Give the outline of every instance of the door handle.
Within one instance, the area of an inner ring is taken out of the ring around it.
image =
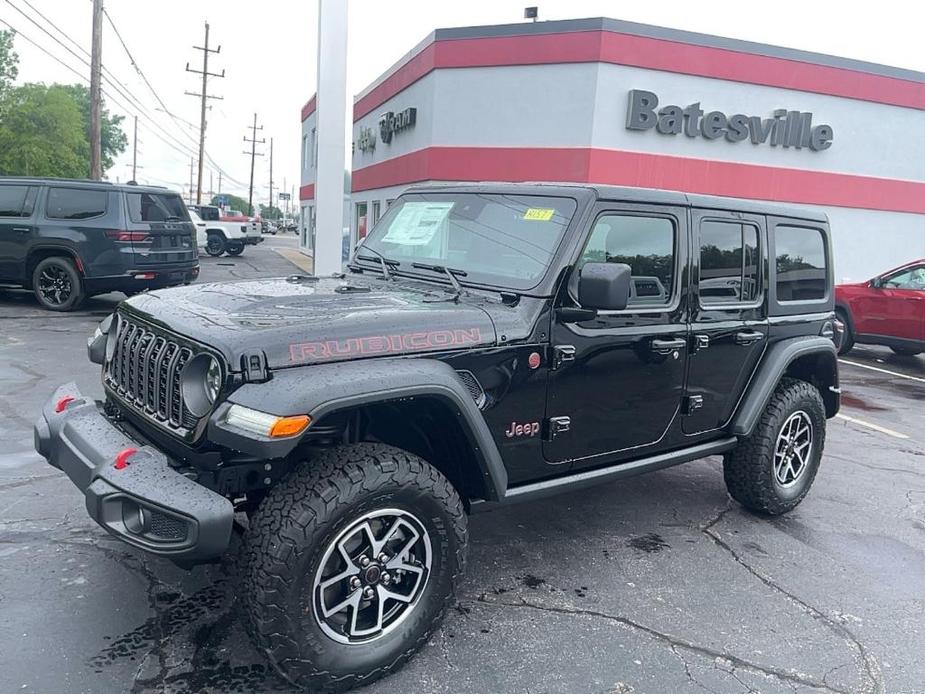
[[[764,339],[764,334],[756,331],[747,331],[745,332],[740,332],[736,334],[734,340],[737,345],[749,345]]]
[[[681,338],[664,340],[658,339],[652,340],[651,346],[652,350],[658,354],[666,355],[678,350],[685,348],[687,344],[686,340]]]
[[[31,232],[31,229],[27,227],[13,227],[12,230],[13,232],[18,233],[27,234]]]

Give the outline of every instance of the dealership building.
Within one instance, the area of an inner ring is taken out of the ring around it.
[[[865,279],[912,258],[925,257],[925,73],[773,46],[608,19],[600,18],[436,30],[354,99],[347,249],[360,240],[407,185],[423,182],[478,181],[569,181],[664,189],[802,205],[826,212],[832,223],[837,281]],[[302,250],[310,255],[315,237],[314,200],[316,105],[314,97],[302,108]]]

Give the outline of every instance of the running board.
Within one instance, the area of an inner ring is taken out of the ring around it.
[[[706,457],[724,453],[734,448],[738,443],[738,438],[730,437],[679,450],[596,469],[588,470],[560,477],[508,488],[502,500],[497,502],[482,501],[480,500],[471,502],[471,512],[486,511],[505,504],[542,499],[556,494],[585,488],[670,467]]]

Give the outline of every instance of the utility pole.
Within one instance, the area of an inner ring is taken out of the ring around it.
[[[255,157],[264,155],[256,152],[256,144],[264,144],[266,139],[256,140],[256,134],[258,130],[263,130],[263,126],[257,126],[257,115],[255,112],[253,124],[250,128],[252,131],[252,138],[243,137],[244,141],[251,143],[251,152],[244,152],[244,154],[249,154],[251,158],[249,191],[248,204],[248,214],[252,214],[253,206],[253,195],[254,175]]]
[[[132,169],[132,181],[137,181],[136,175],[137,169],[137,158],[138,136],[138,118],[136,114],[134,117],[133,152]]]
[[[213,180],[213,173],[210,168],[209,189],[209,200],[210,204],[213,197],[214,197]]]
[[[92,19],[91,64],[90,87],[90,178],[94,180],[101,180],[102,176],[101,141],[101,68],[103,0],[93,0]]]
[[[218,195],[221,195],[222,187],[222,173],[223,172],[219,171],[218,184]]]
[[[221,99],[222,97],[207,94],[208,77],[215,77],[224,78],[225,74],[224,68],[220,74],[208,72],[208,62],[210,53],[220,54],[221,46],[215,49],[209,49],[209,23],[205,22],[204,47],[193,46],[194,49],[203,51],[203,67],[201,71],[190,69],[188,62],[186,66],[186,71],[202,75],[202,82],[201,93],[184,92],[188,95],[201,97],[200,133],[199,144],[198,169],[197,204],[201,204],[201,195],[203,175],[205,134],[206,130],[206,109],[207,99]]]
[[[269,197],[269,204],[268,215],[272,215],[274,206],[273,203],[273,139],[271,136],[270,141],[270,156],[269,160],[270,170]]]
[[[191,205],[193,202],[193,196],[194,174],[194,168],[195,162],[193,158],[191,158],[190,163],[190,194],[189,196]],[[198,200],[198,194],[197,197]]]

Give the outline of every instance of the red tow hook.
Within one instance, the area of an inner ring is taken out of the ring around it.
[[[68,396],[63,397],[58,400],[55,406],[55,413],[61,413],[71,402],[75,400],[75,396]]]
[[[131,447],[124,449],[117,454],[115,458],[114,468],[117,470],[122,470],[128,466],[128,459],[137,452],[137,448]]]

